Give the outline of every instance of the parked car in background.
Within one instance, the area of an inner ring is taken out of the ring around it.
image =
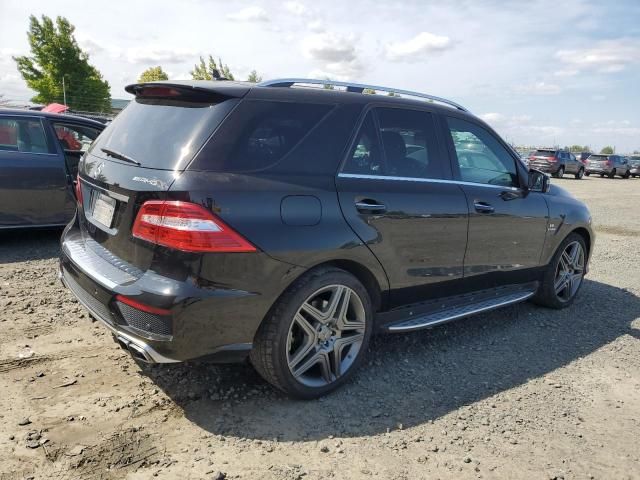
[[[630,169],[630,174],[634,177],[636,177],[640,176],[640,155],[632,155],[628,157],[628,162]]]
[[[585,172],[585,165],[580,161],[571,153],[565,150],[551,149],[539,149],[530,154],[529,159],[529,167],[535,169],[551,174],[557,178],[561,178],[566,173],[574,175],[576,179],[581,179]]]
[[[74,215],[76,204],[74,188],[80,158],[104,128],[104,124],[83,118],[29,110],[0,109],[0,229],[66,225]]]
[[[581,162],[584,165],[586,165],[587,160],[590,155],[592,155],[592,153],[590,152],[579,152],[574,154],[577,160]]]
[[[169,363],[204,357],[221,362],[249,360],[265,379],[291,396],[315,399],[345,383],[363,361],[373,332],[409,332],[530,299],[557,310],[571,305],[582,285],[594,239],[588,207],[551,183],[545,173],[527,170],[513,150],[484,122],[454,102],[421,93],[400,91],[401,97],[363,94],[364,89],[398,90],[339,82],[348,92],[321,88],[327,80],[287,79],[254,84],[226,81],[172,81],[130,85],[126,90],[136,96],[97,139],[80,163],[78,213],[62,234],[60,278],[81,303],[111,331],[118,343],[140,362]],[[319,88],[295,88],[312,83]]]
[[[602,154],[592,154],[588,159],[585,174],[588,176],[592,174],[598,174],[602,177],[607,176],[612,179],[617,175],[625,179],[629,178],[631,174],[631,171],[628,160],[623,156],[614,154],[610,155]]]

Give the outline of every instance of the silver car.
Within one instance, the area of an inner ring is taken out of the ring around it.
[[[629,157],[628,156],[628,161],[630,169],[630,174],[634,177],[640,176],[640,155],[633,155]]]
[[[626,179],[630,177],[631,173],[629,163],[625,157],[619,155],[593,154],[587,158],[585,175],[598,174],[602,177],[607,176],[612,179],[617,175]]]

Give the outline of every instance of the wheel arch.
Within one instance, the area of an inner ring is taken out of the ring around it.
[[[590,232],[586,228],[582,227],[578,227],[569,232],[568,237],[571,233],[575,233],[581,236],[584,240],[587,251],[587,258],[590,258],[592,245],[592,238]]]
[[[374,312],[379,311],[383,305],[383,298],[382,289],[374,274],[366,266],[352,260],[342,259],[337,259],[321,263],[312,267],[313,269],[327,267],[335,267],[346,271],[356,277],[363,285],[369,294]]]

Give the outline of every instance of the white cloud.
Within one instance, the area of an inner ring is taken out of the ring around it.
[[[295,1],[288,1],[283,4],[285,10],[294,15],[301,16],[308,15],[309,11],[305,5],[299,2]]]
[[[124,55],[128,62],[136,64],[176,64],[184,62],[197,57],[197,52],[192,50],[180,49],[161,49],[153,48],[135,47],[125,51]]]
[[[429,53],[442,51],[452,47],[452,43],[450,37],[437,35],[427,32],[422,32],[412,38],[403,42],[388,43],[385,48],[387,59],[394,61],[415,61],[420,59]]]
[[[573,68],[564,68],[554,72],[554,75],[558,77],[571,77],[576,75],[580,73],[579,69]]]
[[[86,52],[90,55],[94,55],[95,54],[100,53],[106,50],[105,48],[93,39],[89,37],[82,34],[77,34],[76,38],[80,47]]]
[[[319,64],[319,68],[313,70],[312,75],[321,78],[328,77],[340,80],[346,80],[358,76],[364,69],[363,63],[359,60],[356,48],[356,38],[352,35],[343,35],[336,33],[326,32],[307,36],[302,43],[302,50],[306,57]]]
[[[624,39],[607,40],[599,42],[594,46],[589,48],[557,51],[555,56],[566,65],[565,71],[578,73],[584,70],[590,70],[602,73],[615,73],[623,70],[628,66],[635,63],[640,63],[640,43],[636,40],[628,39]]]
[[[534,83],[516,86],[515,91],[522,94],[547,95],[554,95],[558,94],[562,92],[562,87],[556,84],[553,84],[542,81],[534,82]]]
[[[502,122],[505,118],[505,116],[499,113],[492,112],[480,115],[480,119],[481,117],[485,122],[490,123],[498,123]]]
[[[270,20],[268,15],[265,9],[261,7],[257,6],[250,6],[233,13],[227,15],[227,19],[234,21],[243,22],[267,22]]]
[[[12,48],[0,48],[0,63],[12,63],[13,61],[12,57],[15,56],[23,55],[24,53]]]
[[[325,26],[323,21],[319,20],[315,20],[308,23],[307,28],[311,31],[315,33],[320,33],[325,31]]]
[[[325,62],[346,62],[353,61],[357,57],[354,38],[351,34],[345,36],[340,34],[327,32],[325,33],[310,35],[303,40],[303,51],[309,58]]]

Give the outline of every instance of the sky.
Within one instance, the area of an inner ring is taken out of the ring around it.
[[[238,79],[244,79],[255,68],[264,79],[287,77],[333,78],[428,93],[452,99],[484,119],[509,141],[519,145],[588,145],[597,150],[606,145],[613,145],[619,153],[640,150],[640,0],[511,0],[405,0],[395,1],[331,0],[227,1],[215,0],[150,1],[0,0],[0,95],[13,100],[27,100],[33,96],[18,73],[11,56],[28,54],[27,32],[29,15],[65,16],[76,28],[76,39],[111,86],[112,98],[128,98],[123,86],[135,82],[142,70],[160,64],[172,79],[190,78],[189,72],[202,54],[221,57]]]

